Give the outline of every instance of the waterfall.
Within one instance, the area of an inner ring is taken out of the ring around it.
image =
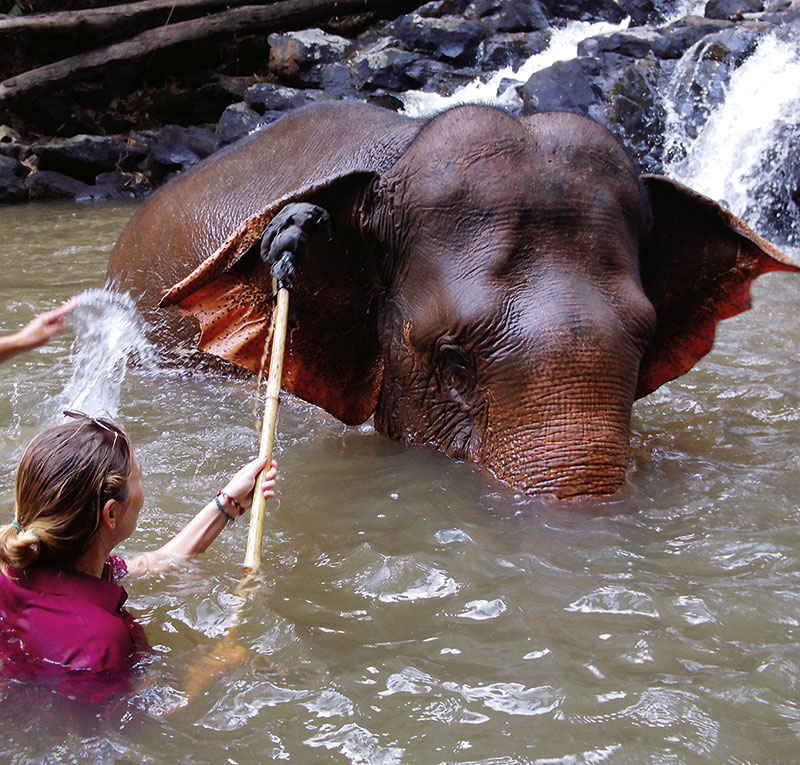
[[[764,34],[760,39],[754,52],[732,73],[718,105],[705,104],[710,114],[694,138],[674,106],[674,100],[685,87],[687,69],[694,60],[697,51],[689,49],[674,73],[671,99],[666,99],[668,116],[666,138],[665,173],[723,204],[763,235],[796,254],[800,243],[800,198],[792,180],[792,163],[797,163],[800,141],[797,120],[800,107],[800,30],[796,27]]]
[[[78,304],[69,319],[75,334],[68,362],[73,371],[70,380],[60,395],[59,409],[76,409],[90,414],[116,416],[119,408],[120,393],[129,361],[145,365],[154,365],[155,352],[145,335],[145,325],[130,296],[103,289],[92,289],[77,295]]]
[[[517,69],[506,67],[496,72],[487,80],[478,78],[448,96],[422,91],[407,91],[400,94],[404,104],[403,114],[415,117],[431,116],[450,106],[467,103],[478,103],[502,106],[514,106],[520,103],[515,87],[507,87],[509,82],[523,84],[536,72],[543,70],[557,62],[576,58],[579,42],[594,36],[613,33],[627,28],[629,23],[627,19],[616,25],[606,22],[593,23],[577,21],[571,22],[562,28],[554,28],[548,46],[545,50],[530,57]]]

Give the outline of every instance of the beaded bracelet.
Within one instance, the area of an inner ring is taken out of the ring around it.
[[[232,516],[222,509],[218,498],[221,497],[225,498],[236,512],[238,517],[244,513],[244,509],[240,503],[233,497],[221,490],[220,490],[215,493],[215,500],[218,506],[230,519],[234,519],[234,516]]]
[[[226,523],[228,521],[235,520],[235,518],[227,512],[220,501],[220,496],[228,496],[224,492],[218,491],[215,495],[214,499],[218,509],[226,518]]]

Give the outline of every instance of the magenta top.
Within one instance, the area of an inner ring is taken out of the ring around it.
[[[7,576],[0,574],[0,654],[4,669],[12,674],[24,673],[53,674],[67,670],[114,671],[131,668],[138,652],[147,650],[148,644],[143,630],[123,606],[128,597],[125,589],[116,582],[128,572],[124,560],[111,555],[106,561],[101,579],[72,570],[34,566],[24,569],[10,569]]]

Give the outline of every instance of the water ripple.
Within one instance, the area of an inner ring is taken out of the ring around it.
[[[658,618],[659,614],[652,600],[646,593],[618,586],[610,585],[598,589],[592,593],[581,597],[569,604],[565,610],[572,612],[645,616],[652,618]]]

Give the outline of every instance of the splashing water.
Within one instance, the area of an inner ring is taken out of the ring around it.
[[[610,34],[627,28],[630,20],[626,19],[617,25],[606,22],[594,23],[575,21],[560,29],[554,29],[547,49],[532,56],[518,69],[507,67],[496,72],[486,81],[478,78],[448,96],[422,91],[408,91],[400,95],[404,103],[403,113],[414,118],[431,116],[450,106],[467,103],[478,103],[502,106],[512,106],[520,102],[515,87],[507,87],[508,81],[524,84],[533,74],[561,61],[571,60],[576,57],[579,43],[588,38],[604,34]]]
[[[800,104],[800,32],[796,28],[783,38],[777,33],[771,33],[761,38],[755,51],[731,76],[722,103],[714,109],[694,141],[686,133],[682,121],[673,110],[668,130],[668,143],[671,149],[665,163],[666,174],[721,202],[757,230],[797,251],[800,244],[800,211],[792,202],[787,171],[800,138],[795,127]]]
[[[116,416],[119,408],[121,388],[129,360],[147,366],[155,365],[156,352],[145,336],[145,324],[130,296],[104,289],[91,289],[77,296],[78,303],[70,318],[75,334],[69,361],[73,369],[71,378],[60,397],[62,408],[78,409],[88,414]]]

